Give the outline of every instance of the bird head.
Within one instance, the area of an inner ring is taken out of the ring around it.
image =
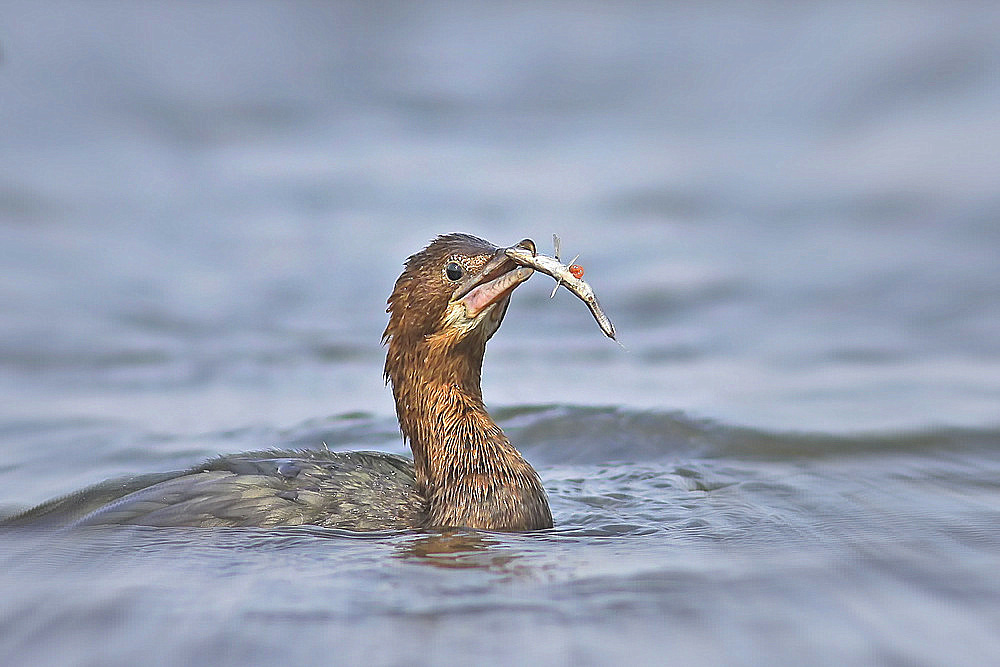
[[[437,237],[424,249],[409,257],[388,301],[389,322],[383,337],[384,342],[415,345],[422,343],[433,348],[452,348],[467,344],[484,344],[498,329],[506,312],[511,292],[532,275],[533,269],[519,266],[507,257],[504,251],[484,240],[470,235],[454,233]],[[534,243],[526,238],[516,246],[534,251]]]

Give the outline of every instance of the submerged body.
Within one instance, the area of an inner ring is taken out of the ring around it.
[[[510,248],[499,248],[472,236],[453,234],[436,238],[427,248],[409,258],[388,301],[390,318],[382,341],[388,345],[384,377],[392,386],[400,428],[413,453],[413,460],[380,452],[281,451],[272,450],[219,457],[189,470],[137,476],[109,481],[38,506],[2,521],[0,525],[49,525],[72,526],[112,524],[163,526],[269,526],[306,524],[360,531],[456,526],[496,530],[536,530],[553,526],[545,492],[537,474],[486,411],[479,384],[486,341],[497,331],[507,308],[511,292],[532,275],[535,249],[530,239]]]
[[[231,527],[246,526],[312,525],[360,531],[391,530],[419,527],[426,524],[426,502],[416,489],[412,460],[382,452],[332,452],[324,450],[281,451],[269,450],[219,457],[188,470],[140,475],[108,481],[41,505],[3,521],[0,525],[49,525],[70,526],[117,525]]]

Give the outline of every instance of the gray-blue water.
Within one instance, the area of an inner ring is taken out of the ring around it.
[[[53,534],[25,531],[0,534],[0,663],[40,665],[193,664],[994,664],[1000,653],[1000,7],[996,3],[733,3],[701,3],[2,3],[0,17],[0,507],[7,512],[117,475],[178,469],[215,454],[279,445],[403,451],[381,373],[384,302],[404,258],[439,233],[463,230],[502,244],[560,233],[567,258],[578,253],[628,351],[602,337],[583,305],[539,274],[518,291],[486,358],[484,392],[491,409],[546,482],[557,527],[543,534],[448,533],[355,535],[317,529],[251,530],[112,529]]]

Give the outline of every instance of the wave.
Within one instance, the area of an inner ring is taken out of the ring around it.
[[[511,439],[534,463],[547,464],[656,460],[664,457],[705,458],[786,459],[911,452],[1000,450],[1000,425],[977,428],[941,427],[918,430],[848,435],[813,432],[779,432],[728,424],[675,411],[638,410],[609,406],[595,407],[558,404],[508,406],[492,409],[492,413]],[[349,413],[303,424],[280,435],[285,445],[307,447],[327,445],[332,449],[351,449],[359,446],[395,450],[402,447],[394,419],[363,413]]]

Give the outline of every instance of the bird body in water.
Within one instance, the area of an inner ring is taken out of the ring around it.
[[[511,443],[486,410],[481,393],[480,378],[486,343],[499,327],[507,309],[511,292],[532,275],[533,269],[513,262],[505,251],[535,251],[530,239],[504,250],[470,235],[451,234],[439,237],[408,259],[388,301],[389,321],[382,340],[387,346],[385,377],[392,387],[400,428],[413,453],[413,460],[381,452],[334,452],[323,450],[270,450],[218,457],[188,470],[112,480],[48,502],[2,521],[0,525],[84,525],[123,524],[161,526],[269,526],[306,524],[360,531],[438,527],[462,527],[506,531],[549,529],[553,524],[546,496],[537,473]]]

